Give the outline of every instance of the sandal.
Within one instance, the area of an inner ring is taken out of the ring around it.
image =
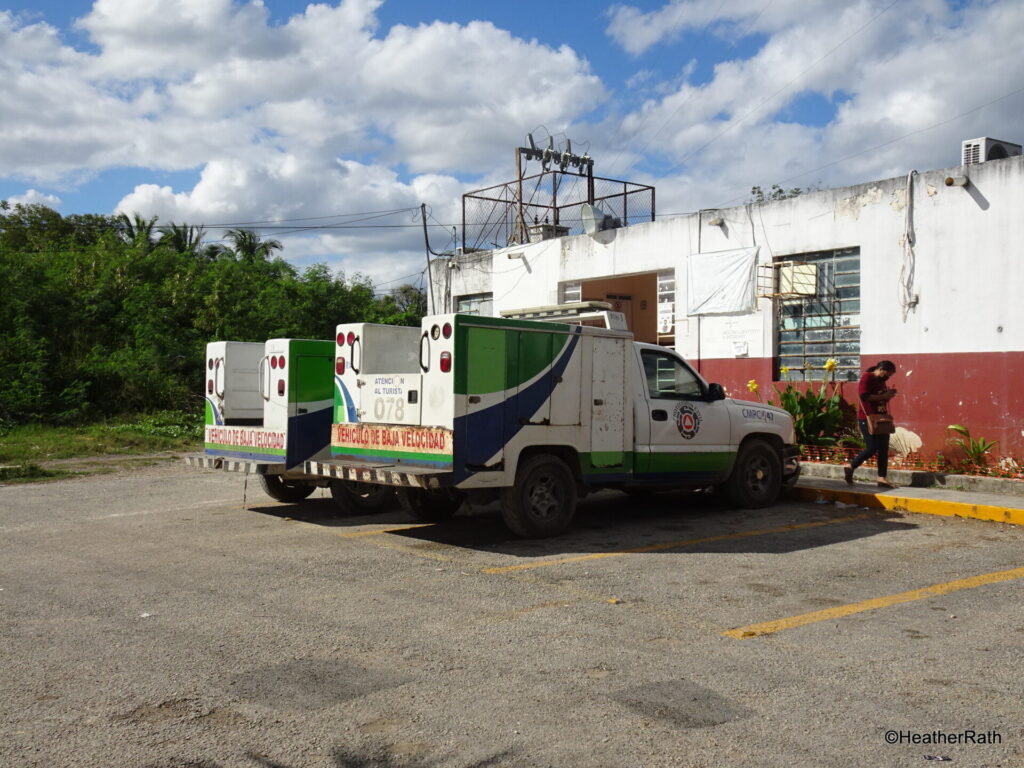
[[[847,485],[853,485],[854,481],[854,469],[848,466],[844,468],[844,478]]]
[[[898,486],[894,484],[887,480],[879,480],[876,485],[881,488],[894,489],[898,488]]]

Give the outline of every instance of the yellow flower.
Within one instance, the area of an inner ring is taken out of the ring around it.
[[[823,368],[827,371],[831,372],[835,370],[837,366],[837,361],[833,358],[828,358],[824,364]]]
[[[759,385],[755,379],[748,380],[747,386],[748,390],[752,393],[757,393],[759,390]]]
[[[790,372],[790,368],[785,366],[784,366],[780,368],[780,375],[784,377]]]

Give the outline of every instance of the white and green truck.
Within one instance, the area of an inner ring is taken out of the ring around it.
[[[185,457],[186,464],[198,468],[224,470],[258,475],[265,491],[278,501],[295,502],[307,498],[316,487],[330,485],[323,478],[306,475],[304,467],[307,460],[328,457],[333,405],[334,342],[328,340],[272,339],[263,343],[219,341],[207,344],[205,366],[205,432],[203,453]]]
[[[338,325],[335,350],[334,411],[328,458],[314,457],[305,463],[306,476],[396,488],[401,505],[419,520],[440,520],[452,514],[467,496],[480,501],[499,497],[504,521],[515,534],[531,537],[555,536],[570,524],[579,495],[594,489],[720,488],[737,506],[757,508],[773,504],[783,485],[794,482],[799,474],[798,451],[791,414],[769,405],[727,399],[721,386],[707,383],[684,359],[668,348],[634,342],[628,331],[551,322],[449,314],[424,318],[419,330],[357,323]]]

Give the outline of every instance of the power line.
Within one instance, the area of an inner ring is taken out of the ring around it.
[[[202,225],[211,228],[226,228],[248,226],[282,224],[292,222],[322,220],[334,218],[341,218],[355,216],[374,216],[378,214],[383,215],[415,211],[413,207],[360,212],[344,213],[322,216],[285,219],[270,219],[247,222],[221,223],[206,224]],[[259,228],[270,228],[261,226]]]

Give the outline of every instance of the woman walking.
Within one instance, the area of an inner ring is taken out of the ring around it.
[[[896,366],[890,360],[884,360],[867,369],[860,379],[858,389],[859,398],[858,421],[860,429],[865,441],[865,448],[844,470],[846,484],[852,485],[855,470],[869,458],[877,453],[878,486],[884,488],[896,488],[887,478],[888,451],[890,434],[872,435],[868,429],[867,415],[886,412],[888,403],[897,393],[896,389],[887,387],[887,380],[896,373]]]

